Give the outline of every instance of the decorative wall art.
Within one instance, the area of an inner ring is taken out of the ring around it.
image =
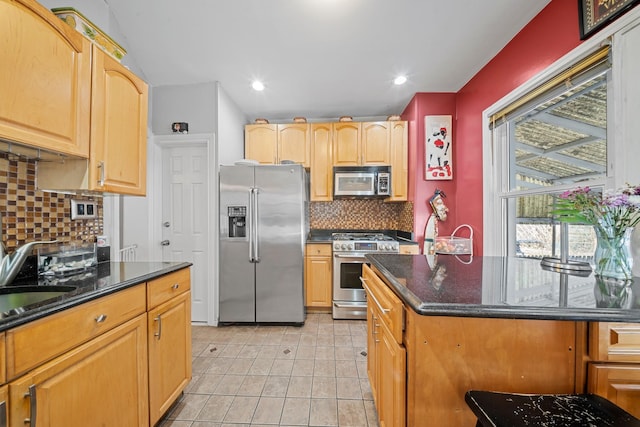
[[[621,15],[632,8],[640,2],[640,0],[578,0],[579,8],[580,39],[583,40],[589,37],[600,29],[613,21]]]
[[[425,180],[453,180],[452,157],[452,138],[451,134],[452,120],[452,115],[442,115],[438,116],[425,116]]]

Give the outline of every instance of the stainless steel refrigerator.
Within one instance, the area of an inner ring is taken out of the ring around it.
[[[304,300],[304,246],[308,229],[308,194],[307,175],[302,165],[237,165],[220,167],[219,186],[220,224],[219,259],[219,323],[262,322],[304,323],[305,317]]]

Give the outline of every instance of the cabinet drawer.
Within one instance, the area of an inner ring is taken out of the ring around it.
[[[190,272],[189,268],[185,268],[178,271],[171,273],[148,282],[147,285],[147,308],[151,309],[165,302],[178,295],[190,290]]]
[[[127,321],[140,314],[145,312],[145,285],[141,284],[55,314],[20,327],[7,331],[6,337],[7,355],[7,376],[10,380],[27,371]]]
[[[332,256],[332,247],[330,243],[326,243],[322,244],[306,244],[306,256]]]
[[[634,323],[600,322],[594,322],[589,324],[589,355],[593,361],[624,361],[631,362],[635,361],[640,362],[640,324]]]
[[[367,305],[373,304],[377,309],[381,321],[387,328],[397,343],[402,343],[403,325],[403,306],[402,302],[384,282],[374,273],[372,269],[363,264],[363,286],[367,292]]]

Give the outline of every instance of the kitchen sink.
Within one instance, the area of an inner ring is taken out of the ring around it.
[[[37,303],[61,296],[76,289],[75,286],[44,286],[10,286],[0,288],[0,318],[22,311],[21,308]]]

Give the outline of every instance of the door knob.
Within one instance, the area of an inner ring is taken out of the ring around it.
[[[159,243],[163,246],[168,246],[170,245],[170,241],[168,240],[164,240]]]
[[[170,227],[170,222],[168,221],[164,221],[162,225],[167,228]]]

